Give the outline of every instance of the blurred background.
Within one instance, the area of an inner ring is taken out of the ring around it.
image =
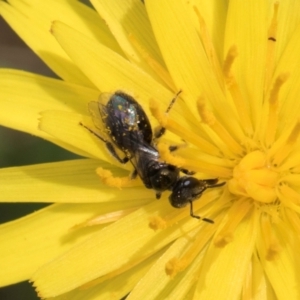
[[[16,131],[0,126],[0,168],[27,165],[72,159],[77,157],[73,154],[68,152],[48,142],[35,137],[28,134]],[[18,69],[24,70],[52,77],[56,77],[54,73],[35,55],[4,21],[0,16],[0,67]],[[23,204],[6,204],[0,203],[0,223],[7,222],[30,213],[38,209],[47,206],[44,204],[33,204],[29,203]],[[0,300],[33,300],[38,299],[34,290],[28,282],[17,284],[2,288],[0,288]],[[6,272],[0,268],[0,272]]]

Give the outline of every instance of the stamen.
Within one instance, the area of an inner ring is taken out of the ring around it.
[[[240,199],[234,203],[228,211],[227,214],[227,221],[223,226],[219,233],[215,236],[214,243],[216,247],[223,247],[230,242],[233,241],[234,236],[233,235],[235,231],[235,230],[238,225],[253,207],[253,203],[245,199]]]
[[[218,136],[225,144],[229,148],[231,152],[229,155],[232,155],[233,152],[236,155],[240,155],[243,153],[243,149],[240,145],[240,144],[236,142],[228,132],[222,125],[215,117],[211,111],[207,108],[204,97],[199,97],[198,101],[197,102],[197,106],[198,112],[203,122],[210,126]],[[222,152],[229,152],[224,149],[222,149]]]
[[[103,183],[108,186],[117,188],[122,189],[122,187],[133,187],[141,185],[140,181],[135,179],[134,180],[129,177],[131,176],[121,177],[116,177],[108,170],[103,169],[103,168],[100,167],[96,169],[97,176],[98,175]]]
[[[161,161],[165,161],[180,168],[181,168],[185,167],[185,159],[177,156],[172,155],[167,144],[163,143],[159,143],[157,146],[157,148],[159,152]]]
[[[299,119],[291,131],[289,135],[284,137],[282,140],[280,140],[276,147],[277,148],[275,153],[273,156],[272,165],[277,166],[281,164],[285,158],[287,158],[291,152],[294,148],[300,133],[300,124]],[[271,150],[273,149],[270,149],[269,154],[271,154],[275,152]]]
[[[270,168],[267,163],[265,154],[258,150],[251,152],[244,157],[234,169],[233,175],[232,179],[228,183],[228,187],[230,191],[234,194],[238,195],[247,196],[257,201],[264,203],[270,203],[274,202],[277,198],[274,188],[278,182],[278,173]]]
[[[266,139],[265,137],[267,149],[271,145],[272,145],[274,141],[277,128],[278,120],[278,107],[279,93],[282,86],[287,80],[290,74],[286,73],[278,76],[270,93],[269,101],[268,102],[269,106],[269,110],[267,119],[266,134]]]
[[[156,216],[151,216],[149,219],[149,227],[155,231],[160,230],[162,230],[172,226],[175,224],[188,217],[190,218],[188,207],[185,209],[172,209],[169,214],[165,215],[164,217]]]
[[[166,84],[172,91],[176,91],[176,88],[174,83],[167,70],[155,60],[137,40],[134,36],[133,34],[129,34],[129,40],[131,43],[139,53],[141,56],[146,62],[154,71]]]
[[[218,165],[211,162],[205,161],[198,158],[194,160],[192,159],[186,159],[181,157],[175,156],[169,151],[169,147],[164,143],[160,143],[157,147],[160,154],[160,159],[167,162],[180,168],[184,168],[192,171],[203,172],[201,173],[209,174],[213,177],[230,178],[232,175],[232,168],[230,167],[226,168]]]
[[[214,164],[210,162],[203,160],[199,159],[195,160],[191,159],[185,159],[184,168],[190,170],[200,172],[207,174],[211,174],[212,177],[224,178],[228,178],[232,177],[232,167],[224,167],[217,164]]]
[[[185,262],[183,262],[179,259],[175,257],[174,257],[166,263],[165,267],[165,271],[167,275],[168,275],[172,278],[173,278],[181,271],[185,268]]]
[[[197,7],[193,6],[194,10],[198,18],[198,20],[200,28],[200,37],[202,41],[208,60],[211,65],[218,80],[219,86],[223,88],[224,90],[224,83],[222,71],[218,57],[217,57],[215,49],[211,38],[205,22]]]
[[[158,102],[153,99],[150,99],[150,110],[153,116],[157,119],[161,126],[169,130],[177,135],[182,137],[185,140],[195,145],[203,151],[216,156],[221,156],[220,150],[216,148],[216,147],[205,140],[198,135],[182,127],[180,124],[173,120],[168,117],[168,115],[164,114],[160,108]]]
[[[277,35],[277,20],[278,14],[279,2],[274,2],[274,7],[273,14],[270,26],[268,32],[268,37],[266,62],[265,81],[265,85],[264,89],[265,95],[266,95],[270,87],[271,81],[273,75],[275,63],[274,65],[275,55],[275,54]]]
[[[164,229],[168,227],[166,220],[158,216],[151,216],[149,219],[149,227],[155,231]]]
[[[266,250],[265,256],[266,260],[270,261],[276,259],[277,256],[281,250],[281,248],[280,244],[278,240],[275,236],[273,232],[269,217],[265,215],[263,215],[261,221],[262,238],[265,248],[265,252]]]
[[[199,254],[208,242],[212,237],[216,229],[216,225],[209,224],[203,229],[202,227],[199,231],[199,234],[197,234],[195,239],[191,241],[189,249],[185,253],[181,258],[173,258],[166,264],[165,268],[166,274],[172,278],[180,272],[187,268],[194,260]],[[221,215],[216,218],[216,223],[219,223],[221,219]]]
[[[245,130],[246,135],[251,136],[253,131],[253,129],[249,115],[249,109],[246,105],[246,101],[243,98],[242,94],[234,76],[232,72],[232,66],[234,62],[238,55],[237,47],[234,44],[229,50],[225,59],[223,67],[223,72],[226,85],[231,95],[235,105],[237,111],[239,115],[242,126]]]

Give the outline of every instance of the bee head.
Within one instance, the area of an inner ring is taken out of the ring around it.
[[[199,198],[206,189],[207,188],[207,184],[205,181],[199,180],[193,177],[182,176],[176,183],[169,198],[170,203],[173,207],[180,208],[185,206],[190,202],[195,200]]]

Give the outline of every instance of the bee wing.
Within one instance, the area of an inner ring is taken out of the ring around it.
[[[139,155],[137,152],[137,154],[131,157],[130,160],[130,161],[137,173],[137,174],[145,185],[147,187],[151,185],[147,182],[149,181],[147,177],[144,175],[146,174],[145,170],[146,170],[144,162],[139,159]]]
[[[88,107],[89,112],[92,118],[93,122],[95,126],[98,130],[103,131],[105,130],[104,121],[107,115],[106,105],[112,95],[108,93],[103,93],[99,96],[98,101],[93,101],[89,102]]]
[[[93,102],[89,102],[88,107],[88,109],[92,118],[93,122],[95,126],[98,130],[103,131],[104,127],[100,110],[101,109],[99,105],[102,105],[95,101],[91,101]]]
[[[155,149],[148,145],[143,143],[139,143],[138,145],[137,143],[138,150],[135,154],[131,161],[137,172],[144,184],[147,188],[153,188],[149,176],[149,167],[157,162],[158,163],[159,154],[158,153]]]
[[[103,121],[103,116],[107,115],[106,114],[106,107],[100,103],[96,101],[92,101],[88,103],[88,109],[90,113],[93,123],[94,126],[90,130],[96,134],[102,141],[106,142],[110,141],[113,145],[114,144],[113,140],[112,140],[110,135],[107,132],[105,125]],[[119,157],[123,157],[125,153],[117,148],[114,149]]]

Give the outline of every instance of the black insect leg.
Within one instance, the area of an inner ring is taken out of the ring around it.
[[[177,145],[173,145],[169,146],[169,151],[172,152],[173,152],[179,149],[180,147]]]
[[[201,217],[197,215],[194,214],[193,209],[193,201],[189,201],[190,203],[190,216],[197,219],[201,219]],[[213,224],[214,222],[213,220],[206,218],[202,218],[202,220],[206,222],[211,223]]]
[[[202,220],[209,223],[214,224],[214,221],[210,219],[206,218],[202,218]]]
[[[154,136],[154,140],[157,140],[158,139],[165,134],[166,130],[166,128],[164,127],[160,127],[159,129],[155,131]]]
[[[84,125],[84,124],[80,122],[79,124],[86,129],[95,136],[104,142],[108,150],[114,158],[118,160],[120,163],[124,164],[128,162],[130,158],[126,156],[123,158],[120,157],[117,153],[112,143],[108,141],[101,136],[97,133],[88,127]]]
[[[176,101],[178,97],[181,93],[182,92],[180,89],[171,101],[166,111],[166,114],[169,113],[169,112],[173,106]]]
[[[180,171],[187,175],[194,175],[196,172],[185,169],[180,169]]]
[[[113,145],[113,144],[108,141],[105,141],[106,146],[109,151],[113,157],[117,159],[120,163],[124,164],[128,162],[130,158],[126,156],[124,158],[120,158],[115,149]]]
[[[207,184],[206,188],[210,188],[219,187],[225,185],[226,182],[219,183],[215,183],[219,180],[217,179],[207,179],[209,180],[204,180],[208,185]]]
[[[135,179],[137,177],[138,173],[136,169],[134,169],[130,176],[130,179]]]
[[[200,219],[200,216],[195,215],[193,211],[193,202],[192,201],[188,201],[190,202],[190,216],[194,218]]]

